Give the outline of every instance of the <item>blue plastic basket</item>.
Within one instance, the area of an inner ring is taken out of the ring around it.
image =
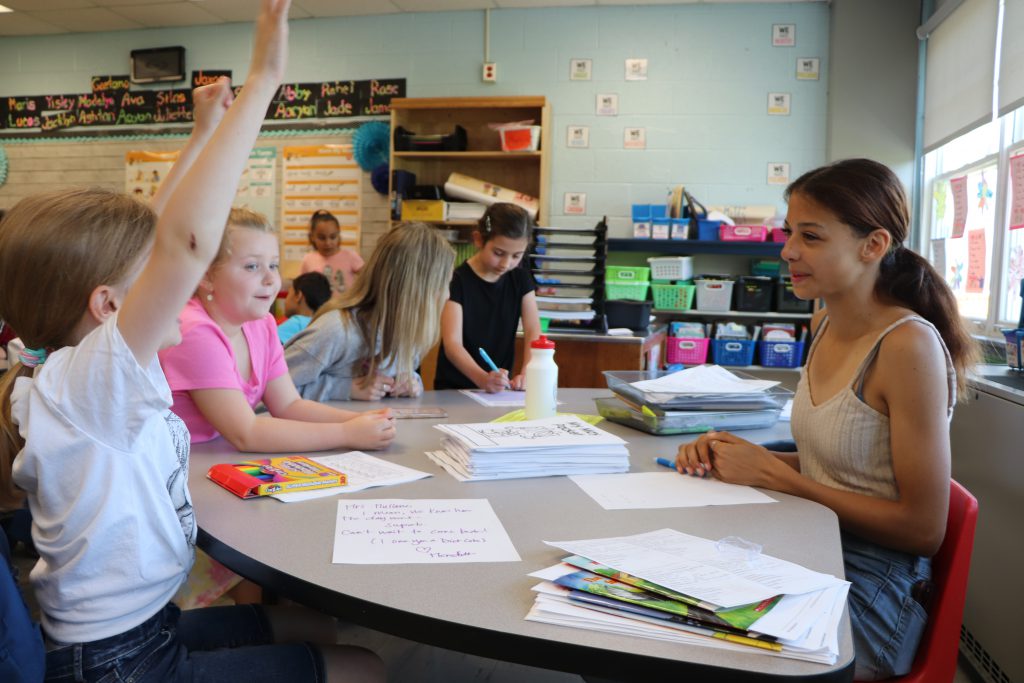
[[[804,342],[800,341],[759,341],[760,364],[767,367],[778,367],[789,368],[798,367],[802,362],[804,346]]]
[[[757,342],[753,340],[711,339],[713,359],[716,364],[732,366],[746,366],[752,364]]]
[[[720,238],[720,228],[723,221],[717,220],[702,219],[698,218],[697,239],[701,241],[718,241]]]
[[[1007,356],[1007,363],[1010,368],[1016,370],[1024,370],[1024,328],[1019,329],[1003,330],[1004,337],[1006,342]]]

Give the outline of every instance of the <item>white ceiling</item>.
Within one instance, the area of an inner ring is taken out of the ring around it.
[[[199,25],[253,21],[258,13],[259,0],[0,0],[0,4],[14,11],[0,14],[0,35],[15,36],[108,31]],[[684,4],[695,4],[699,2],[779,2],[788,0],[621,0],[293,0],[290,16],[294,19],[305,18],[417,12],[569,6]]]

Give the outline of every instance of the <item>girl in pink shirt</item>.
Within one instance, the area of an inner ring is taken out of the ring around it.
[[[309,241],[315,250],[306,254],[302,260],[301,273],[322,272],[332,284],[332,289],[336,295],[351,285],[356,275],[364,265],[364,261],[356,251],[341,247],[340,225],[337,218],[327,210],[319,210],[313,213],[310,222]]]
[[[386,447],[395,436],[394,422],[388,410],[357,413],[302,399],[289,375],[270,308],[280,287],[278,238],[266,217],[247,209],[232,209],[219,253],[181,315],[182,343],[158,354],[175,401],[171,409],[185,421],[194,444],[222,435],[241,452],[315,451],[331,448],[378,449]],[[253,408],[262,401],[270,415],[258,417]]]

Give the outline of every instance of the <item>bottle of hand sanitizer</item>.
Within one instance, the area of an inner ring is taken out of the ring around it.
[[[555,344],[542,334],[530,344],[531,358],[525,369],[526,395],[525,408],[526,419],[530,420],[555,416],[557,403],[558,368],[554,361]]]

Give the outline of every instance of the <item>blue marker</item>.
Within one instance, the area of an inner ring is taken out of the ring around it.
[[[661,457],[656,457],[655,462],[659,465],[670,468],[674,470],[676,469],[675,463],[665,458]]]
[[[484,349],[481,346],[478,350],[481,357],[488,366],[495,372],[499,372],[499,369]]]

